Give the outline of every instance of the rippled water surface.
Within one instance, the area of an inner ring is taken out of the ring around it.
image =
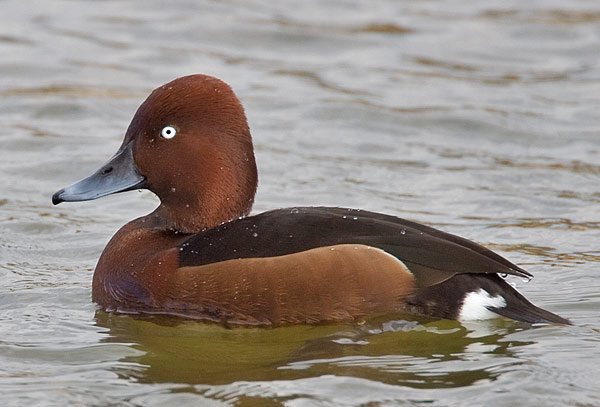
[[[38,1],[0,0],[0,399],[2,406],[163,406],[167,405],[250,406],[600,406],[600,250],[600,4],[596,1],[329,1]],[[115,151],[136,108],[153,88],[180,75],[199,72],[215,75],[231,84],[245,105],[255,141],[261,181],[254,211],[293,205],[336,205],[372,209],[423,222],[483,243],[537,275],[531,283],[513,282],[535,303],[574,320],[576,327],[530,327],[502,319],[470,324],[380,315],[354,324],[252,329],[229,329],[179,320],[112,315],[99,311],[90,299],[92,271],[105,243],[122,224],[151,210],[158,202],[150,193],[130,192],[92,202],[51,206],[50,197],[55,190],[91,173]]]

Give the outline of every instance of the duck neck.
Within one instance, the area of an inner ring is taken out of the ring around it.
[[[202,184],[189,184],[179,189],[173,188],[166,194],[160,194],[161,204],[157,209],[148,216],[151,220],[152,226],[167,231],[182,233],[196,233],[213,228],[223,223],[248,215],[251,211],[257,186],[256,166],[249,166],[242,176],[232,176],[225,180],[221,177],[210,180],[205,178]]]
[[[211,211],[206,208],[194,208],[190,206],[169,205],[162,203],[157,209],[147,216],[152,221],[148,223],[154,228],[158,228],[163,230],[177,233],[188,234],[196,233],[213,228],[221,224],[247,215],[251,211],[252,201],[246,209],[240,210],[220,208],[218,212]]]

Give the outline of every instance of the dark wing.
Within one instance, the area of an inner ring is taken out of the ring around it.
[[[425,287],[444,281],[456,274],[465,273],[499,273],[527,277],[532,276],[526,271],[486,248],[466,239],[423,225],[388,215],[353,209],[321,207],[300,207],[275,210],[229,222],[207,231],[194,235],[180,245],[180,267],[197,266],[233,259],[246,258],[274,257],[309,250],[314,248],[342,244],[361,244],[381,249],[401,260],[415,276],[418,286]]]

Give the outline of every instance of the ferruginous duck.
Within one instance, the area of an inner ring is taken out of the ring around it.
[[[502,316],[530,323],[570,323],[566,319],[533,305],[505,281],[500,275],[532,277],[527,271],[480,245],[460,237],[390,215],[337,207],[303,207],[280,209],[249,216],[257,187],[257,173],[251,136],[242,105],[229,86],[218,79],[203,75],[191,75],[179,78],[154,90],[138,109],[116,154],[93,175],[55,193],[52,198],[53,203],[91,200],[115,193],[144,188],[156,193],[161,202],[156,210],[123,226],[108,243],[99,260],[93,278],[92,299],[107,311],[177,315],[235,325],[272,325],[348,321],[378,313],[394,312],[459,320],[484,319]]]

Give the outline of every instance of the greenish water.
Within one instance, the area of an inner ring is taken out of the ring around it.
[[[595,406],[600,404],[600,281],[598,277],[600,226],[600,5],[593,1],[511,1],[494,4],[482,1],[282,1],[144,1],[32,1],[0,0],[0,221],[0,403],[4,406],[149,406],[180,405],[239,406]],[[231,329],[181,320],[113,315],[99,311],[90,299],[92,270],[109,237],[125,222],[150,211],[158,201],[149,193],[132,192],[85,203],[52,207],[50,197],[54,191],[90,173],[114,153],[136,108],[153,88],[180,75],[198,72],[215,75],[230,83],[245,105],[254,138],[260,175],[255,212],[283,206],[328,205],[355,207],[399,215],[479,241],[532,272],[537,277],[529,283],[513,281],[532,302],[575,321],[576,327],[530,327],[502,319],[468,324],[412,318],[401,315],[375,316],[356,324],[285,327],[274,329]]]

